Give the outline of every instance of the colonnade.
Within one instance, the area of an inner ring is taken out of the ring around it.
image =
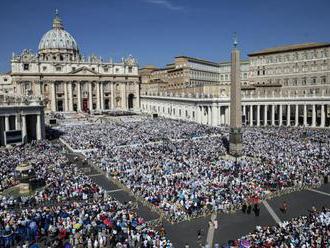
[[[243,124],[251,126],[266,126],[270,125],[275,126],[301,126],[320,127],[324,127],[329,126],[329,120],[330,114],[328,110],[328,105],[322,104],[273,104],[269,105],[255,104],[249,105],[243,105],[242,108],[243,116],[242,114]]]
[[[316,101],[306,100],[304,101],[292,101],[288,100],[276,101],[242,101],[241,113],[243,126],[300,126],[320,128],[326,127],[330,127],[330,100]],[[141,103],[141,111],[147,113],[156,113],[161,116],[169,118],[179,119],[193,121],[203,124],[215,126],[229,126],[230,122],[230,105],[229,101],[219,101],[191,100],[186,98],[181,101],[177,98],[170,101],[169,98],[143,96]]]
[[[264,126],[299,126],[322,127],[330,126],[330,114],[328,110],[328,105],[322,104],[270,104],[272,105],[264,104],[244,104],[242,107],[242,125],[257,126],[257,127]],[[214,126],[223,125],[230,125],[230,105],[202,105],[197,107],[197,114],[196,121],[202,124],[206,124]]]
[[[24,143],[30,140],[40,140],[44,138],[45,133],[43,120],[44,118],[41,113],[33,113],[29,114],[25,113],[10,113],[6,114],[0,114],[0,146],[8,143],[6,139],[6,132],[11,131],[15,131],[22,130],[22,139],[20,143]]]

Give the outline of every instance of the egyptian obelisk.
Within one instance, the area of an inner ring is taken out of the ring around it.
[[[231,86],[230,99],[231,97],[230,106],[230,131],[229,144],[230,142],[229,151],[230,155],[237,157],[237,156],[241,156],[242,152],[242,145],[241,140],[242,142],[241,133],[242,122],[241,103],[241,97],[240,62],[240,53],[237,47],[238,45],[237,39],[235,36],[234,41],[234,46],[231,53]]]

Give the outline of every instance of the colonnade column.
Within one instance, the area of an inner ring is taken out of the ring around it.
[[[198,123],[202,124],[203,111],[203,107],[199,106],[197,108],[198,122]]]
[[[287,105],[287,126],[290,126],[291,122],[290,124],[291,120],[291,112],[290,105]]]
[[[314,103],[312,106],[312,127],[316,127],[316,106]]]
[[[27,132],[26,127],[26,117],[25,115],[21,115],[21,121],[22,137],[22,142],[25,143],[26,139]]]
[[[67,112],[69,111],[68,106],[68,97],[67,82],[65,81],[63,82],[64,90],[64,111]]]
[[[325,127],[325,107],[323,103],[321,106],[321,121],[320,125],[321,127]]]
[[[275,105],[272,105],[271,116],[272,114],[271,118],[272,126],[275,126]]]
[[[303,124],[306,128],[307,126],[307,106],[308,105],[304,104],[304,109],[303,120]]]
[[[99,112],[100,108],[100,82],[96,82],[96,102],[97,100],[96,104],[96,108]]]
[[[77,110],[78,112],[81,111],[81,83],[79,82],[77,82]]]
[[[212,126],[217,126],[217,107],[214,103],[211,107],[212,109]]]
[[[218,114],[217,119],[217,125],[221,125],[221,106],[217,106],[217,116]]]
[[[5,131],[9,131],[10,129],[9,117],[7,114],[5,117]]]
[[[246,118],[247,120],[246,112],[246,105],[243,105],[243,115],[245,118],[244,125],[246,125]]]
[[[253,124],[253,105],[250,105],[250,125],[252,128]]]
[[[279,106],[279,126],[282,126],[283,121],[282,116],[283,118],[283,106],[281,103]]]
[[[259,128],[260,124],[260,105],[257,105],[257,125]]]
[[[104,110],[104,86],[103,82],[100,82],[100,94],[101,104],[100,102],[101,106],[101,110]]]
[[[37,114],[36,130],[36,138],[37,140],[41,140],[42,139],[41,130],[41,118],[40,114]]]
[[[19,116],[18,113],[15,117],[15,130],[19,130],[21,126],[19,120]]]
[[[89,106],[89,110],[92,111],[93,109],[93,103],[92,99],[93,95],[92,88],[92,82],[88,82],[88,92]]]
[[[212,126],[213,124],[213,110],[212,106],[208,106],[208,124]]]
[[[299,124],[299,105],[295,105],[295,126],[297,127]]]
[[[268,110],[268,105],[264,105],[264,126],[267,126],[268,122],[267,124],[268,121],[267,118],[268,118],[267,114]]]

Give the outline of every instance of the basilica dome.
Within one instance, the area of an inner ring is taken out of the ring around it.
[[[79,49],[77,43],[71,34],[64,30],[62,21],[59,16],[57,10],[55,17],[53,21],[53,28],[43,35],[41,39],[38,47],[40,55],[48,59],[47,55],[51,55],[52,58],[57,58],[60,53],[62,58],[63,55],[71,58],[79,55]]]

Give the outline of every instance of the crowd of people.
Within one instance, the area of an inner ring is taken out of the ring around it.
[[[155,119],[139,116],[131,116],[109,121],[92,122],[82,125],[78,122],[67,122],[59,128],[61,138],[73,148],[83,150],[86,158],[129,189],[138,197],[142,198],[164,214],[167,219],[173,222],[184,220],[213,211],[227,211],[257,202],[269,196],[273,192],[280,192],[285,189],[320,185],[324,177],[330,175],[329,160],[330,162],[329,130],[308,130],[301,128],[245,128],[243,132],[243,156],[235,160],[228,156],[228,142],[229,130],[225,128],[215,128],[187,122],[159,118]],[[40,141],[21,146],[0,149],[0,247],[28,247],[26,243],[42,243],[47,247],[173,247],[160,231],[154,230],[138,216],[132,204],[122,204],[107,195],[105,191],[82,172],[78,166],[66,157],[63,146],[56,142]],[[324,208],[322,212],[314,212],[308,217],[302,217],[278,227],[260,228],[255,232],[235,242],[254,244],[276,244],[281,241],[303,244],[304,240],[315,238],[309,234],[324,232],[324,223],[329,227],[329,210]],[[15,196],[4,193],[18,183],[16,165],[27,163],[33,166],[35,179],[44,182],[45,186],[27,196]],[[298,231],[309,226],[312,231],[304,236]],[[325,242],[316,238],[315,242]]]
[[[266,226],[265,227],[257,226],[255,231],[234,241],[230,241],[225,247],[301,247],[305,248],[310,247],[319,247],[321,248],[330,247],[330,209],[324,208],[321,211],[311,210],[308,215],[301,216],[272,227]]]
[[[117,121],[85,124],[81,124],[78,122],[71,125],[66,125],[61,127],[61,131],[65,133],[61,138],[65,141],[70,144],[73,149],[85,150],[88,149],[103,149],[109,147],[122,146],[136,144],[143,144],[153,142],[158,142],[164,139],[189,139],[193,137],[198,137],[207,135],[215,132],[215,128],[200,125],[195,123],[179,121],[175,121],[164,119],[153,119],[140,116],[132,116],[128,117],[118,117]]]
[[[92,125],[79,128],[64,128],[66,142],[75,147],[86,148],[86,143],[97,149],[85,153],[88,159],[126,186],[133,192],[163,211],[171,221],[179,221],[214,210],[230,210],[250,201],[267,197],[271,192],[278,191],[288,188],[299,188],[305,186],[315,186],[320,185],[324,177],[329,174],[329,166],[330,154],[329,143],[325,143],[320,146],[319,140],[326,140],[330,132],[315,130],[307,132],[301,128],[245,128],[243,134],[243,152],[245,156],[235,160],[226,158],[227,152],[228,129],[212,128],[193,123],[163,119],[139,119],[139,117],[130,117],[138,120],[125,123],[120,122],[107,124],[108,128]]]
[[[113,199],[99,186],[94,183],[88,176],[83,175],[78,166],[68,160],[61,145],[55,142],[41,141],[21,146],[1,149],[0,166],[1,170],[2,186],[0,193],[0,247],[29,247],[34,243],[42,244],[46,247],[84,247],[92,248],[105,247],[172,247],[172,243],[157,231],[153,230],[144,220],[136,215],[136,210],[133,204],[124,205]],[[27,196],[7,195],[5,190],[17,183],[15,167],[23,162],[32,165],[35,177],[45,182],[45,186]]]

